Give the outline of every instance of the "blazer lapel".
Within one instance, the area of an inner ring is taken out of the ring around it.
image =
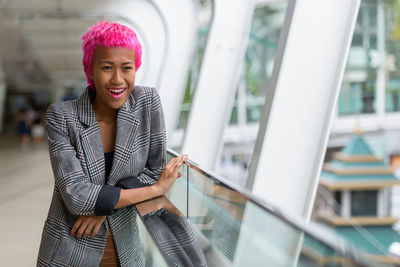
[[[96,184],[105,184],[105,168],[104,153],[102,144],[102,140],[99,127],[96,118],[90,99],[89,91],[88,87],[86,90],[77,101],[77,105],[78,117],[83,127],[80,133],[80,138],[82,146],[83,151],[85,155],[86,162],[86,166],[89,173],[89,177],[92,182]]]
[[[108,180],[108,184],[114,186],[119,179],[124,175],[124,169],[129,159],[132,154],[134,147],[134,142],[137,132],[139,125],[139,120],[135,116],[133,110],[135,101],[132,95],[131,95],[122,107],[119,109],[117,117],[117,125],[115,145],[114,156],[113,163],[110,175]]]

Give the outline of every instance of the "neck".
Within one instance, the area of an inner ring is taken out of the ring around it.
[[[94,113],[95,113],[97,121],[110,122],[115,122],[117,117],[118,110],[116,110],[101,104],[95,99],[94,103],[93,104]]]

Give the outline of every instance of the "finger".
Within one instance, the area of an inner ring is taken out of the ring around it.
[[[167,175],[168,177],[169,175],[169,174],[173,173],[175,167],[181,160],[180,156],[175,158],[171,159],[168,164],[164,167],[164,170]]]
[[[82,236],[84,238],[90,235],[94,226],[93,224],[89,224],[85,230]]]
[[[176,178],[180,167],[180,165],[176,165],[172,168],[174,169],[171,169],[169,173],[168,178]]]
[[[172,167],[174,168],[178,165],[179,167],[185,159],[183,156],[178,156],[180,157],[176,157],[176,161],[174,163]]]
[[[82,222],[82,220],[80,216],[73,226],[70,232],[70,235],[73,236],[74,236],[76,231],[80,226]]]
[[[92,229],[91,237],[94,237],[98,232],[102,224],[101,223],[97,223],[99,224],[96,224],[93,230]]]
[[[176,163],[176,165],[174,165],[173,172],[176,173],[180,170],[179,169],[183,163],[184,162],[184,158],[181,158],[179,162]]]
[[[79,228],[76,234],[77,239],[78,238],[81,238],[88,225],[87,223],[83,223]]]
[[[188,160],[188,155],[184,154],[186,155],[181,155],[181,156],[184,161]]]
[[[180,162],[181,161],[186,159],[188,157],[185,155],[180,155],[182,156],[175,157],[173,162],[174,164],[174,165]]]
[[[178,156],[180,157],[176,157],[170,160],[168,164],[164,167],[164,171],[167,177],[170,177],[168,176],[172,175],[177,172],[176,166],[177,167],[178,165],[178,169],[185,159],[185,157],[183,156]]]
[[[173,158],[168,162],[166,166],[171,166],[175,164],[179,159],[179,157],[174,157],[176,158]]]

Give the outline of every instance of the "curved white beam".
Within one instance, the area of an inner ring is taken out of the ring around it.
[[[290,0],[275,59],[275,65],[267,95],[249,174],[247,185],[257,195],[275,204],[287,212],[309,219],[317,189],[319,178],[328,140],[334,108],[338,97],[360,3],[360,0],[333,0],[329,1],[311,0]]]
[[[214,169],[222,144],[222,135],[230,117],[234,96],[238,85],[251,24],[254,9],[253,1],[245,0],[238,0],[234,1],[226,0],[215,0],[214,16],[205,51],[197,86],[193,100],[183,145],[182,151],[191,157],[195,161],[205,168]]]
[[[193,53],[196,45],[198,25],[198,17],[199,9],[196,4],[196,1],[176,0],[153,0],[154,4],[157,5],[162,13],[166,23],[168,38],[166,45],[167,49],[165,56],[165,68],[161,69],[159,86],[160,94],[164,108],[165,118],[168,138],[170,141],[178,119],[184,93]]]

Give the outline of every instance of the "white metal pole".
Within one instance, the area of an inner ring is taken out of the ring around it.
[[[172,134],[176,126],[181,106],[182,100],[189,71],[193,53],[196,45],[198,26],[198,18],[199,8],[194,1],[178,0],[171,0],[167,1],[161,0],[155,0],[154,3],[158,5],[166,20],[168,31],[168,46],[165,57],[164,67],[159,86],[160,95],[164,109],[168,140],[171,140]]]
[[[234,94],[238,85],[249,33],[254,6],[252,0],[238,0],[234,1],[226,0],[215,0],[214,16],[208,39],[197,86],[193,100],[183,144],[182,152],[188,154],[190,158],[197,162],[202,166],[209,169],[214,169],[218,158],[220,149],[223,132],[228,122],[231,111]]]
[[[328,1],[312,0],[290,0],[288,4],[288,10],[282,30],[274,68],[264,108],[255,150],[250,169],[247,186],[257,195],[275,204],[289,213],[309,219],[317,189],[320,174],[327,144],[334,109],[340,89],[348,53],[361,0],[332,0]]]

